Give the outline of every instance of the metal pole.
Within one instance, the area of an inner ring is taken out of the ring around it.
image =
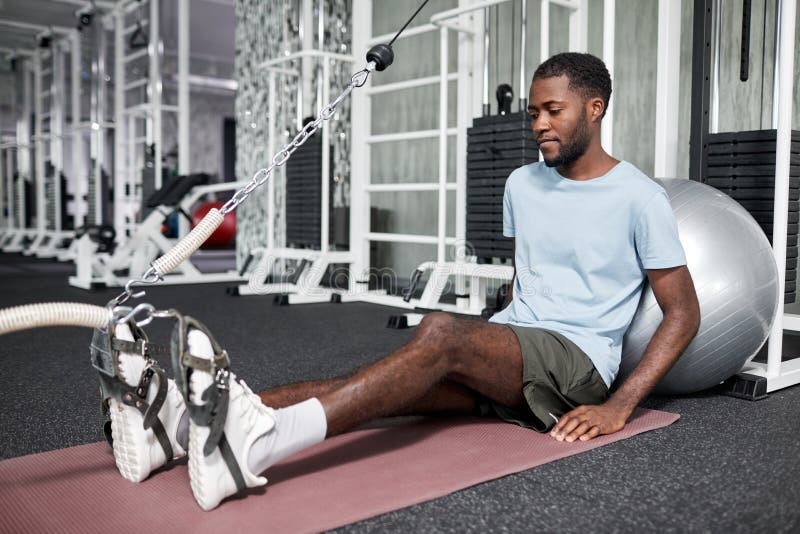
[[[447,124],[448,114],[448,84],[447,75],[449,52],[448,30],[443,26],[440,30],[440,98],[439,121],[439,156],[438,181],[439,185],[438,198],[438,221],[437,244],[437,263],[443,263],[446,259],[446,207],[448,148]]]
[[[614,60],[615,50],[615,0],[604,0],[603,13],[603,58],[610,75],[613,83],[615,64]],[[614,108],[609,101],[609,105],[603,120],[601,132],[601,143],[605,151],[611,155],[613,152],[613,112]]]
[[[114,104],[115,128],[114,143],[115,149],[114,168],[115,166],[114,182],[113,222],[117,238],[121,242],[126,241],[124,218],[124,206],[126,182],[132,178],[126,175],[133,172],[132,161],[126,151],[127,118],[125,114],[125,93],[124,88],[126,81],[124,62],[125,51],[124,30],[124,13],[118,12],[114,13],[115,68]],[[96,188],[100,187],[99,175],[99,167],[96,171]],[[96,189],[99,196],[101,189]]]
[[[62,211],[62,196],[66,192],[62,191],[61,178],[64,166],[63,155],[64,89],[65,84],[64,69],[64,51],[62,45],[53,45],[52,51],[51,104],[50,127],[50,144],[51,160],[54,172],[53,185],[54,221],[52,221],[53,231],[62,232],[62,219],[64,215]]]
[[[527,0],[521,0],[521,19],[520,54],[520,69],[519,73],[520,77],[519,84],[519,111],[524,112],[527,108],[528,85],[525,73],[526,51],[527,14]]]
[[[710,97],[711,106],[710,109],[710,122],[709,129],[710,133],[715,133],[719,132],[719,102],[720,80],[720,62],[721,38],[722,0],[715,0],[715,4],[713,16],[714,24],[713,66],[712,75],[712,81]]]
[[[484,50],[483,61],[483,92],[482,111],[484,117],[490,115],[489,79],[489,61],[490,31],[490,18],[489,7],[484,8],[484,42],[483,46]]]
[[[96,98],[94,104],[94,117],[92,127],[92,134],[95,140],[95,166],[93,170],[95,183],[95,212],[96,224],[105,224],[104,210],[116,213],[122,210],[115,200],[109,211],[104,192],[105,181],[102,173],[106,163],[106,116],[107,94],[106,75],[107,45],[105,29],[101,22],[96,25],[95,41],[96,67],[95,75],[92,81],[96,88]],[[115,78],[115,90],[124,86],[124,76]],[[125,240],[125,232],[117,232],[116,237],[118,243]],[[120,51],[124,51],[124,46],[120,45]],[[120,194],[124,194],[124,188],[121,188]]]
[[[550,13],[549,9],[550,5],[549,0],[541,0],[540,11],[540,62],[546,61],[549,57],[549,31]]]
[[[43,112],[42,103],[42,50],[38,49],[33,58],[34,70],[34,136],[35,158],[36,212],[37,241],[33,243],[37,245],[46,228],[46,196],[44,176],[45,172],[42,116]]]
[[[25,183],[31,179],[31,163],[30,124],[32,100],[32,81],[31,77],[32,67],[32,60],[25,62],[22,70],[23,78],[23,104],[22,117],[18,118],[17,129],[17,142],[18,148],[17,159],[19,175],[17,185],[18,189],[17,193],[19,221],[19,228],[28,230],[26,226],[27,216],[27,210],[25,194]]]
[[[783,308],[782,304],[785,287],[785,277],[788,211],[788,200],[792,127],[792,105],[794,74],[794,66],[796,0],[782,0],[780,8],[780,30],[781,34],[779,44],[779,87],[778,100],[772,104],[778,108],[778,124],[776,142],[775,192],[773,228],[773,251],[779,274],[779,311],[773,324],[768,344],[767,378],[779,375],[781,370],[783,330]]]
[[[163,45],[160,38],[159,0],[150,0],[150,42],[149,46],[150,68],[150,87],[153,145],[154,143],[154,187],[156,191],[162,187],[162,112],[161,108],[162,86],[160,67],[161,54]]]
[[[693,32],[692,77],[692,87],[690,133],[690,161],[689,178],[696,181],[702,181],[706,165],[706,141],[709,131],[709,84],[711,57],[711,26],[712,0],[696,0],[694,6]]]
[[[54,25],[43,25],[35,24],[19,21],[0,19],[0,26],[5,26],[18,29],[41,33],[46,32],[50,32],[67,35],[75,30],[72,28]]]
[[[370,230],[371,197],[367,189],[370,177],[370,148],[366,140],[371,130],[370,101],[366,90],[352,92],[351,115],[351,161],[360,163],[352,166],[350,184],[351,195],[350,204],[350,248],[353,261],[351,269],[350,290],[357,293],[365,292],[369,287],[370,243],[367,235]],[[372,34],[372,0],[353,0],[353,35],[352,40],[354,54],[363,53]],[[370,80],[366,87],[372,86]]]
[[[330,192],[330,121],[324,121],[322,128],[322,149],[321,220],[321,253],[327,253],[329,248]],[[326,58],[321,58],[323,65],[321,102],[328,102],[330,97],[329,95],[330,75],[330,59]]]
[[[276,83],[276,73],[270,69],[268,77],[268,141],[267,150],[269,154],[275,153],[275,130],[276,122],[275,117],[277,84]],[[267,224],[267,246],[269,252],[275,247],[275,180],[271,179],[268,183]]]
[[[323,0],[319,0],[318,4],[317,19],[317,49],[321,51],[324,50],[324,16],[323,12],[324,8],[323,4]],[[315,107],[321,107],[327,100],[322,97],[324,89],[318,82],[316,94],[317,104]],[[321,63],[329,60],[326,58],[319,58],[317,61],[316,71],[318,79],[324,77],[322,72]]]
[[[70,105],[72,118],[71,123],[72,170],[74,174],[75,186],[75,195],[73,216],[75,228],[80,228],[85,224],[87,208],[86,210],[87,178],[84,163],[83,134],[78,128],[81,120],[80,67],[81,58],[80,37],[78,32],[74,32],[71,36],[70,47],[71,59],[70,63],[71,101]]]
[[[469,28],[476,31],[472,34],[457,33],[458,44],[457,77],[457,112],[455,198],[455,233],[456,247],[454,255],[455,262],[459,264],[465,263],[469,252],[466,241],[466,211],[467,173],[466,169],[467,137],[467,128],[471,125],[478,92],[481,86],[476,84],[477,69],[486,62],[475,61],[477,55],[481,54],[485,44],[478,41],[479,29],[485,25],[486,9],[475,12]],[[467,295],[466,276],[459,275],[455,277],[457,295]],[[462,307],[469,304],[459,297],[456,304]],[[460,0],[459,5],[466,4],[466,0]]]
[[[81,7],[89,7],[94,5],[103,9],[104,10],[109,10],[115,8],[115,3],[110,1],[86,0],[49,0],[53,2],[73,5]]]
[[[12,147],[5,150],[5,169],[7,206],[8,214],[7,219],[8,229],[15,229],[19,228],[15,219],[16,212],[13,170],[13,158],[14,156]]]
[[[569,18],[569,50],[576,52],[586,52],[588,48],[588,0],[575,0],[577,7],[573,8]]]
[[[190,125],[189,56],[190,45],[189,24],[190,19],[189,0],[178,0],[178,7],[178,174],[184,176],[190,174],[190,134]]]
[[[678,127],[678,115],[675,111],[679,106],[679,88],[681,16],[681,4],[672,0],[659,0],[658,15],[657,88],[655,122],[655,154],[654,177],[677,177]]]
[[[781,27],[780,20],[783,0],[776,0],[776,4],[774,24],[774,37],[773,50],[774,54],[773,75],[772,115],[771,128],[776,130],[778,126],[778,108],[777,103],[779,100],[779,54],[781,35]]]
[[[314,67],[313,63],[316,59],[308,56],[304,56],[301,61],[302,78],[299,85],[301,85],[303,98],[298,103],[298,120],[297,129],[302,128],[303,113],[314,108],[314,99],[315,95],[312,91],[314,74]],[[312,0],[302,0],[301,20],[304,29],[301,38],[302,51],[314,49],[313,31],[313,9]]]

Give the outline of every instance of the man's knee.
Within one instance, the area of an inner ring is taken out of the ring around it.
[[[458,320],[447,313],[439,312],[435,312],[426,315],[418,327],[417,334],[415,340],[416,342],[435,349],[440,356],[449,356],[457,346],[458,338]]]
[[[450,335],[454,329],[456,319],[444,312],[434,312],[424,316],[418,327],[418,337],[422,337],[426,338],[433,337],[440,338]]]

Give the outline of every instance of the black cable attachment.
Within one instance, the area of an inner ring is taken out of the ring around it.
[[[382,71],[392,64],[394,59],[394,54],[389,44],[377,44],[368,51],[366,56],[367,62],[374,62],[376,66],[376,71]]]

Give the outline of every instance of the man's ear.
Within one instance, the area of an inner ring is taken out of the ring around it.
[[[604,102],[602,98],[596,97],[597,98],[592,98],[587,102],[589,117],[592,122],[599,122],[603,116],[605,109]]]

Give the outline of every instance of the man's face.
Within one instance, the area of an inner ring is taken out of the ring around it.
[[[570,164],[582,156],[586,151],[591,141],[592,135],[589,129],[586,104],[580,94],[569,89],[569,80],[565,75],[560,77],[540,78],[534,80],[530,89],[528,110],[531,118],[531,126],[546,165],[550,167],[556,167]]]

